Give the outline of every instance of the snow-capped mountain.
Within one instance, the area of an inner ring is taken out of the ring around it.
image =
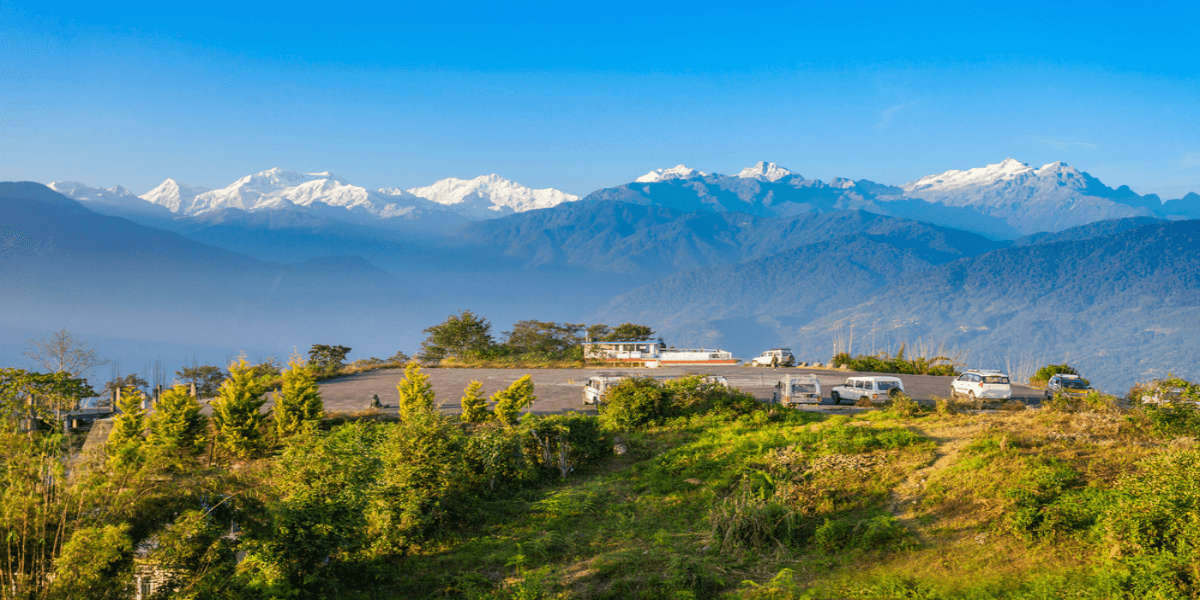
[[[785,168],[779,166],[773,162],[758,161],[755,165],[744,168],[736,175],[740,178],[749,179],[757,179],[774,182],[782,179],[794,177],[800,178],[800,176]]]
[[[1002,218],[1021,233],[1059,230],[1101,220],[1154,215],[1162,205],[1157,196],[1140,196],[1127,187],[1110,188],[1091,175],[1059,161],[1037,167],[1009,158],[1000,162],[966,170],[953,170],[923,177],[903,186],[905,196],[947,206],[970,208],[986,215]]]
[[[653,183],[678,179],[689,179],[703,177],[708,175],[708,173],[691,168],[683,164],[679,164],[673,167],[664,169],[655,169],[637,178],[634,182],[641,183]]]
[[[59,193],[86,204],[117,204],[138,203],[138,197],[119,185],[106,188],[88,186],[82,183],[69,181],[52,181],[46,186]]]
[[[403,190],[396,188],[379,188],[379,192],[387,196],[406,193],[429,200],[450,208],[461,215],[474,219],[486,219],[538,209],[550,208],[566,202],[576,202],[580,197],[552,188],[535,189],[524,186],[495,174],[489,174],[470,179],[450,178],[440,180],[431,185]]]
[[[142,200],[163,207],[176,214],[180,213],[184,206],[193,206],[195,197],[210,190],[204,187],[179,184],[174,178],[167,178],[156,187],[139,196]]]
[[[326,207],[338,208],[353,212],[361,212],[384,218],[415,217],[425,201],[406,194],[385,196],[366,188],[350,184],[328,172],[300,173],[273,168],[240,178],[228,186],[196,195],[191,202],[181,206],[179,212],[186,215],[193,216],[225,209],[236,209],[246,211],[270,210],[294,206],[315,208]]]

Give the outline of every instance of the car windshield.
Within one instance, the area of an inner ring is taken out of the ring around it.
[[[1073,389],[1079,389],[1081,390],[1088,389],[1088,385],[1084,381],[1077,379],[1063,379],[1061,381],[1062,387]]]
[[[983,379],[984,383],[993,384],[1010,384],[1008,376],[985,376]]]
[[[815,385],[809,384],[798,383],[792,385],[792,393],[803,394],[810,394],[815,393]]]
[[[899,388],[900,386],[899,382],[891,381],[878,381],[877,386],[880,391],[886,391]]]

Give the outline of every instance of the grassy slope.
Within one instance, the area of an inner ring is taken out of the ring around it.
[[[401,597],[622,598],[699,598],[720,596],[774,598],[1113,597],[1129,584],[1106,563],[1105,546],[1097,540],[1094,514],[1077,508],[1097,504],[1123,473],[1136,470],[1139,459],[1191,444],[1188,440],[1159,441],[1131,429],[1129,418],[1114,414],[1068,414],[1032,411],[899,417],[881,410],[854,420],[803,413],[747,416],[733,422],[710,417],[683,420],[624,439],[631,451],[557,485],[479,507],[485,524],[448,537],[406,560],[407,586],[393,592]],[[783,506],[787,517],[769,509],[732,511],[732,498],[750,507]],[[751,541],[722,541],[730,531]]]

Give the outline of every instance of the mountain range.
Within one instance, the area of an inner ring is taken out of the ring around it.
[[[1096,381],[1115,389],[1167,371],[1199,377],[1200,339],[1196,224],[1200,195],[1165,201],[1107,184],[1058,161],[1038,168],[1010,159],[979,168],[947,171],[898,186],[852,179],[811,180],[774,163],[760,162],[728,176],[681,166],[652,170],[630,182],[578,197],[555,189],[532,189],[495,175],[444,180],[418,188],[366,188],[326,172],[260,171],[213,190],[167,180],[144,194],[63,182],[0,185],[0,279],[6,286],[0,330],[36,331],[66,326],[101,339],[151,343],[179,354],[253,348],[278,355],[315,343],[345,343],[361,356],[416,349],[422,329],[461,307],[490,316],[500,329],[517,318],[647,323],[673,343],[723,346],[744,357],[773,345],[791,345],[803,360],[826,360],[835,347],[872,351],[916,342],[950,352],[967,364],[1017,369],[1039,361],[1072,360]],[[20,354],[16,344],[0,345],[0,357]]]

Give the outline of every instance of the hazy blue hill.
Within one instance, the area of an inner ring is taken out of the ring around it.
[[[1200,194],[1192,192],[1187,194],[1181,198],[1165,201],[1161,208],[1161,212],[1167,216],[1177,218],[1187,218],[1189,219],[1200,218]]]
[[[384,338],[388,348],[412,347],[419,330],[443,311],[427,310],[419,296],[400,280],[359,258],[321,259],[289,265],[261,261],[116,217],[101,215],[36,183],[0,183],[0,289],[0,326],[37,331],[66,327],[85,335],[167,343],[175,347],[305,347],[317,340]]]
[[[1146,226],[1161,224],[1163,219],[1151,217],[1131,217],[1129,218],[1100,221],[1063,230],[1058,232],[1042,232],[1022,237],[1013,242],[1013,246],[1026,246],[1064,241],[1077,241],[1101,237],[1105,237]]]
[[[923,340],[959,350],[974,364],[997,366],[1014,363],[1070,360],[1083,366],[1090,376],[1118,391],[1139,379],[1165,375],[1169,371],[1191,378],[1200,375],[1200,230],[1200,221],[1163,222],[1121,231],[1108,236],[1003,249],[933,268],[889,294],[819,318],[791,333],[802,344],[822,349],[853,326],[861,333],[881,328],[891,340]]]
[[[1004,245],[971,233],[859,211],[843,211],[801,218],[777,219],[760,224],[754,235],[773,240],[792,240],[798,247],[758,259],[672,274],[614,298],[599,314],[599,318],[608,320],[628,318],[657,323],[666,333],[684,343],[726,342],[723,335],[713,335],[707,322],[726,320],[737,322],[759,318],[785,317],[790,321],[804,322],[889,290],[892,285],[903,285],[912,274],[935,265],[993,250]],[[736,348],[743,353],[754,352],[754,346]]]
[[[708,212],[684,213],[660,206],[611,201],[584,201],[470,225],[463,234],[465,239],[481,245],[486,240],[493,249],[531,265],[568,265],[602,272],[661,277],[671,273],[737,263],[776,254],[792,248],[829,240],[843,240],[856,235],[901,236],[924,248],[945,251],[954,256],[991,250],[1002,245],[974,234],[856,210],[844,210],[779,217],[763,217],[731,212]]]

